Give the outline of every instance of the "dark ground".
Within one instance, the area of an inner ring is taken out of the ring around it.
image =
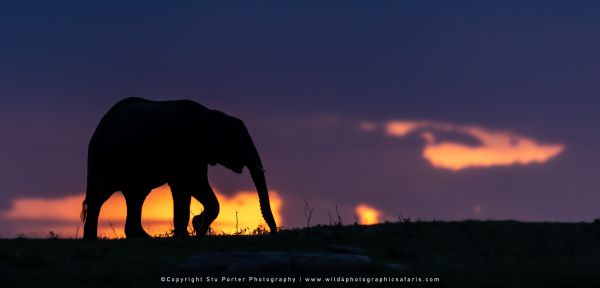
[[[160,282],[160,276],[167,276],[174,265],[191,255],[209,251],[249,251],[272,250],[321,251],[327,246],[337,244],[359,247],[375,260],[376,268],[370,275],[393,276],[439,277],[439,284],[397,284],[396,287],[600,287],[600,223],[524,223],[511,221],[415,222],[404,221],[370,226],[319,227],[297,230],[285,230],[276,235],[258,236],[214,236],[185,239],[111,240],[87,241],[68,239],[0,239],[0,287],[163,287],[167,286],[224,287],[199,282],[193,285],[180,285]],[[408,266],[409,272],[386,272],[381,268],[384,263],[396,263]],[[275,284],[263,284],[269,287],[282,287]],[[376,287],[381,285],[373,284],[360,286]],[[349,287],[354,285],[337,285],[343,287]]]

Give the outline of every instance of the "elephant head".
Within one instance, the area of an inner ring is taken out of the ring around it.
[[[258,193],[261,213],[272,234],[276,232],[277,228],[270,206],[267,186],[264,174],[265,172],[258,152],[247,129],[242,120],[233,117],[216,110],[211,110],[206,122],[207,159],[209,164],[212,165],[220,164],[233,171],[239,174],[242,173],[244,167],[247,167]]]

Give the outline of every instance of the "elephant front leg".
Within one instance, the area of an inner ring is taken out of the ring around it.
[[[195,216],[192,221],[192,225],[194,229],[197,236],[201,236],[206,235],[212,222],[216,219],[219,213],[219,205],[218,201],[214,192],[206,180],[204,188],[199,190],[195,190],[196,193],[192,195],[204,206],[203,212],[199,215]]]
[[[185,191],[173,191],[174,215],[174,233],[176,237],[187,237],[189,234],[187,229],[189,221],[190,212],[191,196],[189,193],[181,193]]]

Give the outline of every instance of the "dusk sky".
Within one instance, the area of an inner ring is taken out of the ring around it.
[[[468,1],[450,4],[443,1],[260,1],[219,2],[165,1],[9,1],[0,6],[0,238],[33,232],[45,235],[52,225],[67,226],[74,234],[81,205],[78,196],[85,192],[87,143],[100,119],[119,99],[134,96],[157,100],[189,99],[239,118],[245,122],[262,157],[269,186],[281,199],[280,215],[283,227],[305,226],[304,199],[314,208],[312,224],[329,224],[328,210],[335,214],[336,205],[346,224],[358,220],[357,206],[379,211],[378,221],[395,220],[400,216],[427,220],[512,219],[527,221],[591,221],[600,216],[599,134],[600,108],[600,6],[587,2]],[[255,191],[247,171],[240,176],[221,167],[210,167],[211,186],[232,200],[242,191]],[[52,216],[57,209],[74,217]],[[258,200],[247,203],[258,213]],[[41,206],[58,206],[44,210]]]

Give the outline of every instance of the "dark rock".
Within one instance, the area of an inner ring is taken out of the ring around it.
[[[386,263],[381,266],[381,269],[386,272],[406,272],[409,270],[407,266],[399,264],[393,263]]]
[[[348,274],[364,272],[370,272],[373,268],[373,261],[369,256],[346,253],[318,252],[297,252],[275,251],[260,251],[258,252],[228,252],[201,254],[192,256],[176,267],[175,271],[201,274],[206,275],[231,275],[242,276],[265,275],[294,275],[298,274],[309,275],[325,275],[329,273],[341,273]]]
[[[355,247],[349,246],[336,245],[332,245],[326,248],[327,253],[328,252],[344,254],[349,254],[366,255],[363,250],[360,249]]]

